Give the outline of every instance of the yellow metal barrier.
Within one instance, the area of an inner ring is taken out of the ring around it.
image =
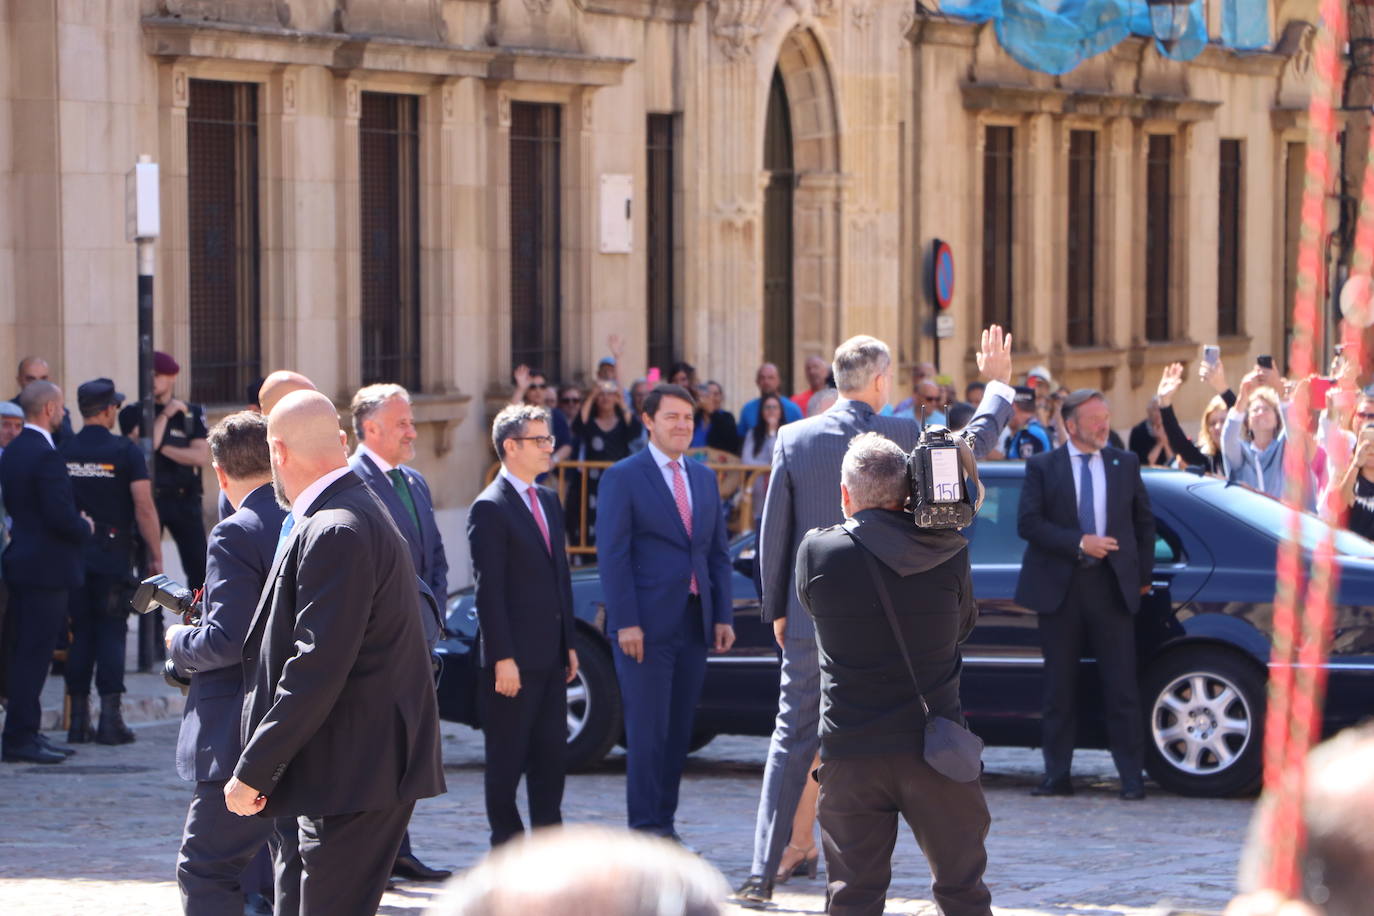
[[[714,453],[704,463],[714,471],[727,512],[727,525],[732,535],[752,530],[755,516],[752,484],[761,476],[765,476],[772,470],[768,465],[742,465],[736,461],[721,460],[718,455],[726,453]],[[567,515],[571,515],[568,506],[568,496],[571,489],[576,489],[576,509],[577,530],[568,534],[568,551],[570,555],[595,556],[596,552],[589,530],[589,489],[579,483],[592,471],[602,471],[612,466],[611,461],[566,460],[555,465],[550,472],[556,479],[551,482],[546,478],[543,482],[556,490]],[[490,466],[485,476],[485,484],[489,484],[499,473],[501,465],[497,462]]]

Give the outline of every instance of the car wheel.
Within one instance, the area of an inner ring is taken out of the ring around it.
[[[1264,677],[1256,663],[1223,648],[1188,647],[1166,654],[1150,667],[1144,680],[1143,700],[1148,714],[1146,725],[1146,770],[1167,791],[1189,796],[1222,797],[1255,792],[1261,782],[1265,687]]]
[[[621,698],[612,662],[606,649],[579,629],[575,634],[574,642],[579,661],[579,675],[567,686],[568,770],[574,772],[586,769],[600,762],[615,744],[623,729]]]

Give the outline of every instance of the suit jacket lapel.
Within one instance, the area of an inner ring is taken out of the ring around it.
[[[386,506],[389,513],[398,526],[404,529],[408,541],[413,537],[413,543],[418,545],[422,543],[421,536],[400,498],[390,477],[381,471],[368,455],[364,454],[360,456],[360,465],[365,471],[364,477]],[[423,556],[423,550],[416,551]]]
[[[661,469],[657,464],[652,453],[646,448],[641,454],[642,466],[646,475],[650,478],[650,486],[661,498],[665,504],[665,508],[679,532],[686,541],[690,542],[686,531],[677,508],[676,500],[668,486]],[[685,463],[685,458],[680,462]]]
[[[526,501],[520,495],[512,484],[504,478],[500,478],[500,492],[510,511],[523,519],[519,524],[524,528],[528,537],[538,544],[541,550],[545,547],[542,535]],[[550,546],[552,542],[552,530],[545,501],[536,488],[537,497],[544,515],[546,525],[550,525]],[[549,551],[543,551],[547,556]]]

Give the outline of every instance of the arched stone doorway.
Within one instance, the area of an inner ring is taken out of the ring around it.
[[[821,45],[810,28],[796,28],[783,39],[769,85],[764,121],[763,156],[763,338],[765,358],[777,364],[786,389],[798,390],[806,385],[802,370],[806,357],[817,353],[828,359],[838,341],[839,325],[841,180],[838,112],[832,76]]]

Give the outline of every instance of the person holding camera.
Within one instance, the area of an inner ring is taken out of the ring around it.
[[[827,872],[827,914],[882,914],[900,815],[906,820],[932,869],[934,902],[944,916],[980,916],[991,913],[991,895],[983,880],[987,859],[984,843],[991,820],[973,759],[967,760],[972,778],[965,782],[932,767],[926,727],[936,717],[961,725],[959,648],[978,620],[966,540],[954,527],[920,528],[916,516],[902,509],[913,490],[906,452],[890,439],[871,431],[852,439],[842,463],[840,493],[846,523],[810,531],[798,547],[795,580],[797,598],[814,622],[821,672],[819,818]],[[965,471],[976,468],[969,453]]]
[[[1109,446],[1110,409],[1101,391],[1080,388],[1065,399],[1062,412],[1069,439],[1063,446],[1028,459],[1018,512],[1018,533],[1027,543],[1014,601],[1036,613],[1044,657],[1043,780],[1031,793],[1038,796],[1068,796],[1074,793],[1070,771],[1076,735],[1080,661],[1087,645],[1098,662],[1110,749],[1121,779],[1121,799],[1142,800],[1144,743],[1136,667],[1134,616],[1151,587],[1156,527],[1136,454]]]
[[[226,809],[222,792],[241,751],[241,714],[244,695],[242,645],[272,564],[286,512],[276,502],[272,486],[266,417],[246,410],[222,419],[208,434],[212,465],[222,491],[236,510],[210,531],[201,619],[196,626],[173,625],[165,631],[169,660],[191,682],[177,744],[176,767],[180,777],[196,784],[187,815],[176,871],[185,914],[236,914],[244,912],[244,891],[257,892],[259,888],[241,886],[246,867],[274,832],[272,819],[236,817]],[[276,913],[287,916],[296,912],[295,902],[278,894]],[[279,870],[294,857],[289,854],[279,854]],[[288,823],[287,841],[294,841],[295,823]],[[289,892],[290,880],[278,884]]]
[[[136,737],[121,718],[130,583],[135,555],[135,531],[146,546],[145,575],[161,573],[161,548],[158,519],[144,455],[136,444],[111,432],[124,397],[109,378],[97,378],[79,386],[77,400],[84,425],[78,433],[60,446],[77,504],[95,523],[94,536],[84,544],[85,584],[71,591],[69,609],[73,635],[64,676],[70,701],[69,743],[117,744],[132,742]],[[102,703],[97,727],[92,730],[89,707],[92,674]]]
[[[775,883],[789,878],[799,869],[813,870],[815,797],[808,776],[817,752],[820,685],[816,644],[810,618],[803,613],[793,585],[794,560],[799,543],[809,529],[837,524],[842,518],[836,494],[846,445],[856,434],[876,430],[907,449],[916,445],[922,426],[914,420],[879,415],[890,399],[893,367],[887,344],[864,334],[845,341],[834,352],[833,371],[841,398],[821,415],[782,426],[778,431],[759,538],[763,620],[771,622],[782,653],[778,715],[767,758],[756,819],[755,840],[750,876],[736,894],[749,904],[770,901]],[[1011,336],[994,324],[984,331],[976,360],[989,384],[977,412],[959,435],[980,458],[996,444],[1011,413]]]
[[[1352,532],[1368,539],[1374,540],[1374,394],[1366,393],[1359,401],[1354,415],[1359,425],[1353,457],[1336,483],[1339,503],[1348,509],[1347,528]]]

